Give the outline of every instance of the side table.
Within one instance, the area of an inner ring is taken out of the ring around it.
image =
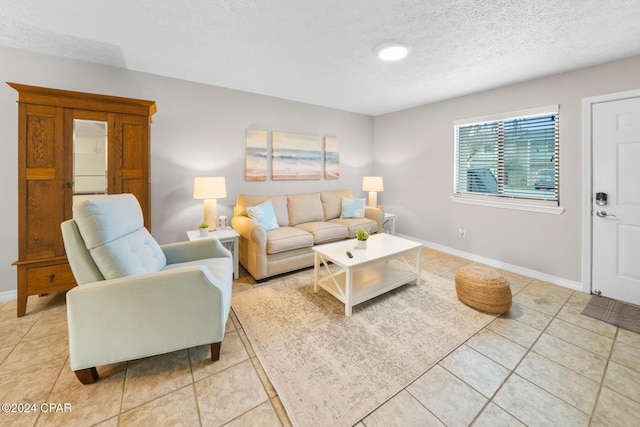
[[[214,238],[219,240],[233,255],[234,275],[234,280],[239,278],[238,244],[239,234],[229,226],[228,228],[218,228],[214,231],[209,231],[208,236],[204,237],[200,236],[200,230],[193,230],[187,231],[187,234],[189,241]]]
[[[384,214],[383,225],[383,231],[389,234],[394,235],[396,234],[395,226],[396,218],[396,214],[389,213],[385,212]]]

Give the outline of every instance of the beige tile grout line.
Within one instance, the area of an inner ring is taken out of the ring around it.
[[[601,393],[604,386],[604,380],[608,370],[611,359],[612,353],[617,340],[619,329],[617,325],[611,346],[600,381],[594,404],[594,407],[590,415],[589,421],[589,425],[592,425],[594,416],[595,410],[600,399]]]

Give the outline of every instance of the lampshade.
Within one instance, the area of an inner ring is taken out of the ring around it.
[[[376,176],[365,176],[363,178],[362,191],[375,192],[384,191],[383,178]]]
[[[227,197],[225,177],[196,177],[194,183],[193,199],[215,199]]]
[[[369,192],[368,206],[377,206],[377,191],[384,191],[383,181],[383,177],[371,176],[363,177],[362,191],[366,191]]]
[[[193,199],[204,199],[204,211],[203,222],[209,226],[209,229],[215,231],[217,222],[216,201],[217,198],[227,198],[225,177],[195,177],[194,184]]]

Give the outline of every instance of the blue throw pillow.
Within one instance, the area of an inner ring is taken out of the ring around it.
[[[247,211],[250,218],[254,219],[268,231],[274,230],[279,228],[279,227],[273,206],[271,199],[256,206],[251,207],[247,207]]]
[[[365,199],[355,199],[349,198],[342,196],[342,205],[341,218],[365,218]]]

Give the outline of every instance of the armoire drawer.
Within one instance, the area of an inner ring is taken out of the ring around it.
[[[75,286],[76,283],[69,264],[56,264],[47,266],[35,267],[29,267],[27,273],[28,293],[31,295],[65,290]]]

